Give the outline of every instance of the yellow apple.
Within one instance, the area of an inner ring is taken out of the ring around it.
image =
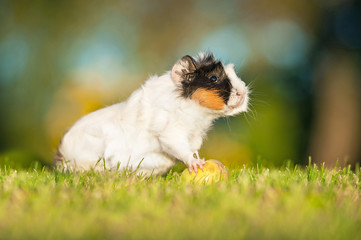
[[[182,180],[187,182],[208,184],[217,182],[222,181],[227,181],[228,179],[228,170],[220,161],[212,159],[211,160],[207,160],[203,166],[203,172],[202,170],[198,168],[198,170],[197,175],[193,170],[190,174],[188,169],[185,169],[182,174],[181,177]]]

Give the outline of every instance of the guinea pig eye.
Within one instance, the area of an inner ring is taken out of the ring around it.
[[[216,76],[212,76],[211,75],[210,80],[215,81],[217,81],[217,77]]]

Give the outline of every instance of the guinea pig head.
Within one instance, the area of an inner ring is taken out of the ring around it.
[[[215,111],[215,113],[226,116],[236,115],[238,113],[247,111],[248,99],[248,90],[245,84],[235,73],[233,64],[229,64],[225,66],[222,62],[216,60],[212,54],[201,54],[195,59],[188,55],[181,58],[172,68],[172,79],[179,88],[182,97],[191,99],[197,102],[202,106]]]

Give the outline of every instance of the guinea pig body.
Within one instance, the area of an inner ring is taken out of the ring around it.
[[[58,148],[57,164],[64,164],[69,167],[79,169],[102,168],[104,163],[107,168],[132,169],[147,175],[165,173],[179,160],[185,163],[191,171],[203,166],[204,161],[197,156],[207,131],[217,117],[234,115],[247,110],[248,96],[247,86],[236,76],[232,65],[225,66],[210,54],[202,54],[196,59],[189,56],[184,57],[175,64],[172,70],[161,76],[154,76],[149,78],[142,87],[137,90],[124,102],[107,107],[86,115],[75,123],[64,136]]]

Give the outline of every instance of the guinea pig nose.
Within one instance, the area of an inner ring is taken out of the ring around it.
[[[241,95],[242,97],[242,92],[241,94],[238,90],[236,94],[236,95],[240,97]]]

